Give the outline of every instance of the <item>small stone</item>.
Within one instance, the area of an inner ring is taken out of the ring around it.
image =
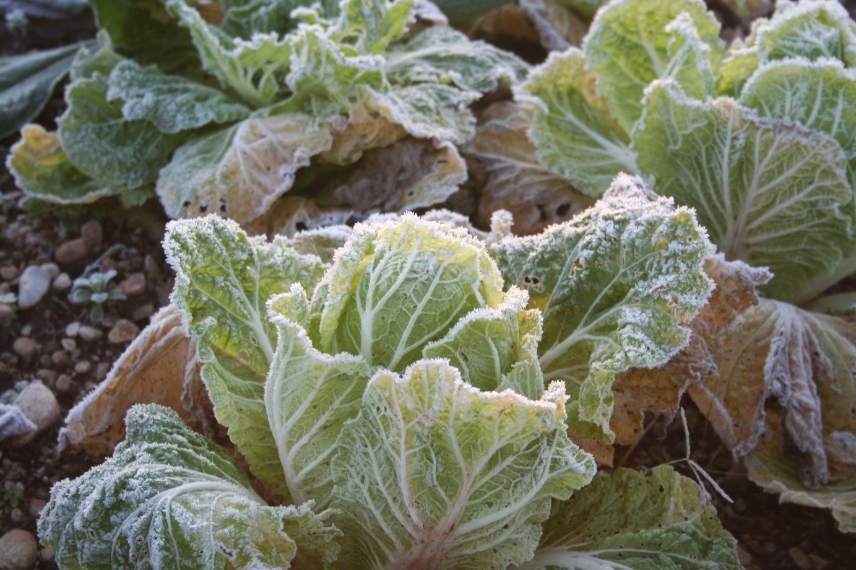
[[[79,327],[78,336],[85,341],[93,341],[99,339],[103,334],[100,330],[94,327],[87,325],[83,325]]]
[[[0,568],[7,570],[29,570],[34,566],[38,553],[38,546],[35,538],[32,533],[21,529],[13,529],[4,534],[0,539]]]
[[[59,367],[63,367],[68,366],[69,362],[69,358],[68,353],[63,350],[58,350],[53,352],[51,356],[51,360],[54,366]]]
[[[62,393],[67,392],[71,389],[72,381],[71,377],[67,374],[61,374],[57,379],[54,385],[57,391]]]
[[[23,511],[19,508],[13,508],[10,513],[10,518],[13,523],[19,524],[25,522],[26,518]]]
[[[5,326],[12,322],[15,316],[15,309],[10,305],[0,303],[0,326]]]
[[[139,332],[139,327],[131,321],[126,319],[119,319],[111,329],[108,335],[108,340],[112,343],[117,344],[121,344],[129,342],[135,338]]]
[[[798,547],[793,547],[788,550],[789,556],[800,570],[810,570],[812,566],[811,562],[807,555]]]
[[[6,265],[0,268],[0,279],[7,281],[11,281],[15,279],[18,275],[18,268],[12,265]]]
[[[823,558],[815,554],[808,554],[808,557],[811,562],[812,568],[814,570],[825,570],[831,563],[830,561]]]
[[[45,368],[40,369],[36,372],[36,376],[46,384],[50,385],[54,383],[58,374],[53,370]]]
[[[155,311],[154,305],[150,303],[145,304],[140,306],[135,309],[132,315],[132,321],[138,322],[146,320],[150,318]]]
[[[53,561],[55,557],[54,551],[49,547],[44,547],[40,550],[39,555],[40,559],[44,562],[49,563]]]
[[[80,322],[75,321],[71,323],[66,326],[64,331],[66,337],[72,338],[77,336],[81,328]]]
[[[101,224],[96,220],[92,220],[85,223],[81,228],[81,237],[92,251],[97,250],[101,247],[103,240],[103,230]]]
[[[29,443],[38,433],[49,427],[60,418],[60,407],[54,395],[49,388],[40,382],[32,382],[23,389],[13,402],[36,427],[36,431],[28,434],[15,442],[19,444]]]
[[[24,359],[30,359],[35,354],[39,347],[37,343],[33,338],[23,336],[16,339],[13,344],[13,351]]]
[[[92,364],[87,360],[83,360],[76,363],[74,367],[75,372],[79,374],[85,374],[89,372],[92,368]]]
[[[77,348],[77,343],[71,338],[64,338],[59,341],[64,350],[70,353],[74,352]]]
[[[52,280],[58,276],[60,272],[60,269],[58,265],[52,262],[47,262],[49,263],[44,263],[39,266],[48,274],[50,280]]]
[[[119,283],[120,290],[128,297],[133,297],[145,293],[146,289],[146,276],[142,273],[134,273]]]
[[[34,306],[40,302],[49,289],[51,279],[49,275],[42,267],[36,266],[29,266],[24,271],[20,278],[18,286],[18,306],[22,309],[26,309]]]
[[[29,514],[33,519],[37,519],[40,514],[46,505],[46,501],[42,499],[36,498],[32,498],[29,503],[29,507],[28,510]]]
[[[87,242],[82,237],[64,242],[56,249],[54,257],[59,264],[64,265],[69,265],[80,261],[85,258],[88,252]]]
[[[60,292],[67,291],[71,287],[72,283],[70,276],[66,273],[60,273],[54,280],[52,285],[54,290]]]

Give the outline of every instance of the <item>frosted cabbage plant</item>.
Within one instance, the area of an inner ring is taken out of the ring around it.
[[[249,466],[248,476],[225,451],[183,425],[174,411],[154,405],[134,407],[127,416],[127,438],[107,461],[76,480],[59,482],[38,525],[42,539],[53,547],[62,568],[284,568],[498,568],[521,567],[738,568],[735,546],[696,485],[665,466],[646,474],[624,469],[595,478],[595,460],[572,441],[583,430],[596,431],[609,416],[611,375],[625,366],[662,362],[687,341],[686,322],[696,314],[711,288],[700,266],[711,246],[690,211],[648,194],[637,181],[624,176],[592,211],[538,238],[520,239],[494,233],[484,243],[452,225],[405,214],[358,225],[351,231],[266,240],[248,237],[234,222],[212,217],[170,223],[164,245],[178,276],[173,298],[196,342],[216,416]],[[321,243],[323,252],[338,241],[333,257],[307,253]],[[501,217],[496,220],[497,233],[508,224]]]
[[[468,106],[500,84],[521,78],[527,66],[517,57],[482,42],[475,42],[435,20],[418,19],[414,0],[350,0],[318,2],[282,0],[195,2],[184,0],[95,0],[92,4],[101,29],[98,49],[81,49],[70,69],[71,82],[65,93],[67,108],[55,133],[36,125],[25,126],[7,161],[17,183],[29,198],[62,205],[88,203],[113,194],[133,204],[156,192],[169,217],[187,217],[220,212],[245,225],[265,215],[284,193],[298,190],[298,171],[312,181],[311,196],[326,202],[356,200],[339,182],[354,185],[352,168],[367,151],[384,148],[385,168],[418,172],[395,187],[397,194],[365,204],[375,196],[362,197],[361,208],[412,209],[442,202],[466,177],[466,169],[456,147],[472,135],[474,121]]]
[[[648,180],[655,192],[694,208],[713,241],[729,260],[743,261],[770,272],[743,267],[744,290],[753,301],[732,315],[728,325],[701,323],[695,330],[706,349],[690,356],[715,372],[692,381],[702,383],[690,393],[736,456],[745,458],[751,478],[790,501],[831,508],[843,530],[856,530],[856,413],[856,324],[852,319],[853,294],[821,297],[828,288],[856,271],[856,173],[856,26],[840,3],[827,1],[779,2],[772,17],[755,21],[750,35],[726,48],[719,38],[719,24],[700,0],[612,0],[598,12],[581,47],[553,54],[517,90],[518,101],[531,109],[530,137],[539,165],[591,197],[600,196],[617,172],[636,172]]]

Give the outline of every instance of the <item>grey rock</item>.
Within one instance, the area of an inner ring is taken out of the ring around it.
[[[12,405],[19,408],[23,413],[36,427],[36,431],[16,439],[17,444],[24,444],[29,442],[40,432],[54,424],[60,417],[61,413],[60,406],[53,393],[49,388],[40,382],[36,381],[27,385],[15,399]]]
[[[12,529],[0,537],[0,569],[7,570],[28,570],[34,567],[38,554],[38,547],[37,542],[33,534],[23,529]]]
[[[103,334],[100,330],[94,327],[87,325],[80,326],[78,331],[78,335],[82,340],[87,341],[93,341],[99,339]]]
[[[45,295],[50,287],[51,279],[50,275],[43,267],[37,266],[28,266],[20,277],[18,288],[18,306],[22,309],[30,308],[38,304]]]
[[[29,359],[38,351],[39,347],[38,343],[33,338],[22,336],[16,339],[13,343],[13,351],[24,359]]]
[[[61,273],[53,280],[53,288],[55,291],[62,292],[66,291],[71,288],[72,282],[70,276],[66,273]]]

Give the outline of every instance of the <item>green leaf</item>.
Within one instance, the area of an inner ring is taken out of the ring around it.
[[[404,128],[407,133],[415,137],[449,141],[461,145],[474,134],[475,120],[468,107],[480,97],[479,92],[465,91],[444,84],[422,83],[408,86],[394,86],[386,91],[363,90],[363,95],[368,102],[366,106],[376,109],[382,116]]]
[[[60,140],[63,149],[72,163],[82,172],[94,179],[112,186],[126,187],[132,189],[154,182],[161,167],[166,164],[170,156],[182,139],[177,135],[163,133],[147,120],[124,120],[120,103],[110,103],[107,98],[108,85],[105,78],[98,76],[91,79],[79,79],[70,85],[66,92],[67,111],[58,119]]]
[[[718,21],[707,9],[701,0],[615,0],[598,12],[585,39],[584,47],[589,69],[597,78],[597,91],[609,104],[609,108],[623,129],[628,133],[642,113],[642,96],[647,85],[656,79],[680,74],[673,66],[681,64],[699,67],[692,74],[704,74],[704,68],[707,64],[701,56],[705,51],[713,67],[717,67],[723,51],[722,43],[718,36],[720,28]],[[676,28],[666,29],[679,15],[684,22]],[[678,64],[671,60],[679,55]],[[682,46],[690,51],[681,51]]]
[[[53,49],[0,58],[0,139],[7,137],[38,116],[50,99],[58,83],[64,79],[77,52],[86,43],[82,42]]]
[[[810,130],[826,134],[838,141],[845,153],[848,163],[848,177],[852,187],[856,190],[856,71],[845,69],[839,61],[827,59],[811,62],[806,59],[792,59],[765,64],[752,76],[743,89],[739,102],[765,117],[796,122]]]
[[[384,52],[391,43],[400,39],[413,19],[413,7],[416,0],[345,0],[340,2],[341,8],[339,20],[333,31],[337,42],[351,46],[355,53],[370,54]]]
[[[385,73],[392,84],[407,85],[424,83],[451,84],[462,90],[484,93],[494,90],[501,84],[510,84],[523,79],[528,71],[527,64],[511,53],[499,49],[483,41],[472,41],[464,34],[446,27],[429,27],[406,41],[394,45],[386,52]]]
[[[61,147],[57,133],[48,132],[39,125],[27,125],[21,131],[21,139],[12,147],[6,163],[7,167],[14,177],[16,186],[22,190],[29,197],[59,205],[88,204],[114,194],[118,191],[102,185],[81,172],[71,163]]]
[[[198,136],[177,149],[169,163],[161,169],[157,182],[157,192],[167,214],[173,218],[194,216],[214,212],[226,215],[241,223],[250,222],[265,213],[274,201],[291,188],[297,171],[310,163],[312,157],[330,148],[332,137],[328,128],[318,125],[312,116],[293,113],[280,115],[251,117],[232,127]]]
[[[586,568],[616,568],[638,570],[720,570],[741,568],[734,538],[723,529],[714,509],[703,492],[692,480],[680,475],[670,467],[658,466],[647,474],[629,469],[619,469],[608,475],[599,475],[593,483],[576,494],[567,502],[555,505],[551,516],[544,526],[544,534],[534,559],[520,566],[520,570],[531,570],[547,568],[572,570]]]
[[[713,249],[691,209],[675,207],[670,199],[653,197],[637,179],[622,175],[594,206],[568,222],[549,228],[541,234],[525,238],[503,237],[491,247],[506,283],[529,290],[531,308],[541,309],[545,328],[538,352],[546,379],[564,379],[573,398],[568,407],[572,432],[611,441],[612,435],[609,425],[613,405],[612,384],[616,374],[631,368],[662,366],[689,341],[689,323],[706,302],[711,286],[701,264]]]
[[[181,72],[193,74],[199,72],[199,59],[188,32],[170,18],[165,8],[163,0],[90,0],[99,29],[107,33],[111,45],[117,52],[142,64],[156,64],[165,73]]]
[[[834,270],[851,246],[850,208],[851,190],[846,178],[846,158],[837,142],[825,135],[812,132],[793,124],[771,123],[726,98],[704,103],[689,99],[672,82],[658,82],[648,89],[645,104],[646,111],[634,134],[634,143],[642,172],[656,179],[655,187],[660,194],[674,197],[679,203],[694,207],[712,239],[729,259],[741,259],[753,265],[769,267],[776,276],[765,290],[771,297],[793,301],[807,300],[814,292],[811,281]]]
[[[566,433],[563,389],[560,383],[552,384],[542,400],[532,401],[512,392],[481,392],[463,382],[457,370],[442,360],[421,360],[409,367],[402,377],[387,371],[378,372],[367,387],[358,418],[346,423],[332,467],[336,484],[334,495],[338,511],[336,524],[347,536],[343,559],[364,561],[367,568],[411,567],[502,568],[530,559],[540,535],[540,523],[548,517],[551,499],[564,499],[590,481],[595,471],[594,459],[570,442]]]
[[[385,82],[381,69],[382,57],[374,55],[358,55],[350,57],[345,52],[344,47],[328,36],[322,27],[315,25],[301,27],[290,39],[294,54],[290,72],[286,78],[287,84],[294,96],[284,104],[288,111],[303,111],[315,116],[319,120],[324,120],[344,114],[360,102],[361,87],[368,86],[383,90]]]
[[[544,380],[538,360],[537,348],[542,326],[540,312],[525,309],[529,296],[522,290],[512,287],[501,304],[496,308],[476,309],[464,317],[442,338],[427,345],[423,351],[424,358],[443,358],[460,371],[463,380],[476,388],[486,391],[498,391],[510,389],[531,399],[539,399],[544,391]]]
[[[837,59],[849,67],[856,65],[856,29],[846,9],[838,2],[831,0],[822,0],[813,2],[777,2],[776,14],[768,21],[760,21],[754,28],[754,37],[759,53],[760,61],[765,62],[795,57],[804,57],[811,60],[827,57]]]
[[[328,563],[336,558],[338,532],[329,522],[329,512],[313,513],[310,503],[299,507],[270,507],[254,492],[249,480],[226,452],[185,426],[174,411],[155,405],[137,405],[127,413],[127,440],[117,447],[112,458],[74,480],[65,480],[52,487],[51,499],[38,521],[39,537],[54,549],[58,563],[64,569],[155,568],[172,567],[224,569],[228,568],[289,569],[295,556]]]
[[[496,307],[502,300],[502,279],[494,263],[482,245],[461,229],[422,220],[411,214],[389,222],[358,226],[347,244],[338,254],[313,297],[313,318],[312,335],[319,349],[327,353],[345,352],[362,356],[369,364],[400,371],[420,357],[427,344],[444,336],[457,321],[475,308]]]
[[[552,172],[571,181],[575,188],[590,196],[596,197],[601,195],[619,172],[636,173],[635,155],[629,144],[629,137],[612,116],[606,102],[596,95],[595,77],[585,69],[585,57],[582,51],[573,47],[561,54],[552,52],[546,62],[533,70],[526,82],[522,84],[516,94],[518,100],[531,101],[537,106],[529,135],[535,145],[537,159]]]
[[[292,48],[288,41],[282,39],[276,34],[255,34],[248,40],[230,36],[216,27],[207,23],[196,9],[185,0],[165,0],[166,7],[189,32],[198,53],[203,69],[218,79],[224,89],[232,91],[244,102],[254,107],[258,107],[270,104],[285,93],[285,79],[291,64]]]
[[[218,90],[178,76],[166,75],[153,66],[143,67],[130,60],[124,60],[115,67],[109,77],[107,96],[109,101],[122,101],[122,115],[127,120],[147,120],[164,133],[175,133],[199,128],[212,124],[230,123],[246,118],[250,113],[248,107],[236,102]]]
[[[346,420],[356,417],[365,387],[373,371],[362,357],[344,354],[328,355],[315,349],[305,330],[309,317],[309,302],[302,287],[295,283],[288,293],[275,296],[269,301],[270,318],[278,330],[277,342],[265,389],[265,405],[271,429],[290,496],[298,504],[312,498],[321,506],[328,506],[333,483],[330,471],[330,463],[338,449],[336,442]]]
[[[190,334],[197,341],[200,360],[205,364],[202,374],[212,400],[218,421],[227,427],[229,436],[247,459],[253,473],[284,496],[288,494],[274,439],[271,433],[263,397],[264,385],[275,350],[275,328],[267,319],[266,302],[275,295],[289,291],[292,284],[298,283],[306,289],[312,289],[321,276],[324,266],[320,259],[294,252],[281,237],[268,244],[262,238],[249,238],[235,222],[212,216],[197,220],[173,221],[168,225],[164,245],[170,264],[176,272],[176,284],[172,299],[181,312]]]
[[[718,72],[716,90],[716,95],[739,97],[746,82],[759,66],[758,52],[756,47],[735,49],[734,46],[723,61]]]

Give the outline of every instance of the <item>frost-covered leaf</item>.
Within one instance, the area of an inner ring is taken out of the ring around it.
[[[479,189],[478,223],[485,228],[489,225],[493,213],[498,210],[507,210],[513,215],[514,229],[516,234],[529,234],[537,232],[554,223],[564,222],[593,204],[593,199],[576,191],[568,182],[548,171],[536,157],[536,149],[527,135],[531,121],[531,114],[528,109],[510,102],[501,102],[492,105],[481,114],[479,126],[474,137],[468,144],[465,150],[468,157],[478,162],[469,169]]]
[[[338,40],[352,46],[356,52],[368,54],[383,52],[390,44],[401,38],[413,18],[414,0],[341,0],[340,5],[340,15],[334,33]]]
[[[161,167],[167,163],[170,155],[181,141],[179,135],[163,133],[147,120],[126,120],[123,116],[121,104],[109,102],[107,98],[108,87],[106,77],[96,76],[92,78],[79,79],[70,85],[66,92],[67,110],[59,119],[59,136],[63,149],[73,164],[82,172],[94,179],[115,186],[133,189],[154,182]]]
[[[811,130],[826,134],[835,139],[844,150],[848,163],[848,176],[852,187],[856,190],[856,71],[845,69],[839,61],[828,59],[812,62],[806,59],[790,59],[767,64],[753,74],[742,90],[739,102],[753,109],[764,117],[793,121]]]
[[[720,66],[717,76],[716,94],[738,98],[745,84],[758,67],[758,52],[756,47],[736,49],[733,46]]]
[[[115,67],[109,76],[107,96],[109,101],[122,101],[122,113],[126,120],[148,120],[164,133],[175,133],[199,128],[212,124],[230,123],[248,117],[250,109],[231,99],[219,90],[181,77],[164,74],[153,66],[143,67],[131,60],[124,60]]]
[[[797,125],[767,122],[727,97],[707,102],[694,101],[685,96],[673,82],[656,82],[646,93],[645,114],[634,132],[634,143],[642,171],[654,178],[658,194],[673,196],[679,203],[693,207],[714,241],[729,259],[742,259],[753,265],[770,267],[775,277],[765,289],[771,297],[801,302],[814,294],[811,281],[835,270],[842,257],[852,246],[850,213],[852,193],[846,178],[846,158],[839,144],[824,134],[809,131]]]
[[[387,52],[384,70],[390,82],[401,85],[428,83],[452,84],[462,90],[483,93],[493,90],[501,83],[508,84],[521,80],[526,74],[528,66],[514,54],[499,49],[483,41],[472,41],[464,34],[446,27],[430,27],[408,40],[394,46]]]
[[[155,405],[138,405],[127,414],[127,440],[118,446],[112,458],[76,479],[62,481],[53,487],[50,500],[38,521],[39,537],[54,550],[58,564],[66,569],[127,568],[150,569],[170,567],[223,569],[232,568],[276,569],[289,567],[299,552],[302,559],[330,562],[336,557],[338,532],[329,522],[329,512],[313,513],[310,503],[299,507],[269,507],[254,491],[250,482],[231,457],[211,442],[187,428],[174,411]]]
[[[345,354],[327,355],[315,349],[306,332],[309,321],[309,301],[302,287],[294,284],[288,293],[275,296],[270,301],[270,318],[277,329],[277,342],[265,389],[265,407],[290,497],[297,504],[313,498],[321,507],[329,504],[333,482],[329,465],[338,450],[336,442],[345,422],[357,415],[364,390],[373,371],[362,357]]]
[[[467,177],[466,165],[455,146],[449,143],[434,144],[430,141],[406,138],[387,147],[368,150],[354,169],[349,171],[343,179],[338,180],[329,193],[336,203],[348,205],[358,211],[366,212],[377,210],[388,212],[396,212],[428,207],[442,202],[455,193]]]
[[[387,92],[371,92],[367,95],[372,101],[371,105],[388,120],[403,127],[407,133],[415,137],[449,141],[460,144],[472,137],[475,121],[468,107],[481,96],[478,92],[461,90],[441,83],[423,83],[414,85],[394,86]]]
[[[590,481],[596,468],[591,457],[567,440],[562,384],[552,384],[541,401],[532,401],[512,392],[481,392],[463,382],[457,370],[442,360],[421,360],[409,367],[402,377],[387,371],[379,372],[367,386],[359,416],[346,424],[332,468],[336,484],[333,495],[339,509],[335,524],[345,533],[343,559],[363,560],[366,568],[435,568],[439,566],[459,568],[501,568],[530,559],[541,533],[540,523],[548,517],[551,498],[563,500]]]
[[[612,385],[615,375],[632,367],[650,367],[664,364],[689,341],[689,324],[707,300],[711,285],[702,268],[703,260],[713,249],[691,210],[675,207],[670,199],[653,197],[638,179],[620,175],[606,194],[593,207],[570,221],[553,227],[539,235],[522,238],[506,237],[491,246],[506,283],[529,290],[531,307],[542,310],[545,331],[539,347],[540,363],[547,379],[563,378],[572,397],[569,409],[571,428],[582,436],[612,439],[609,423],[613,404]]]
[[[710,379],[718,371],[712,352],[717,351],[717,343],[729,343],[729,337],[723,333],[733,320],[758,301],[757,288],[770,280],[770,274],[766,270],[752,267],[740,261],[727,261],[719,254],[705,260],[705,272],[716,285],[707,303],[691,323],[692,336],[688,345],[663,366],[651,369],[637,368],[618,375],[614,386],[615,411],[610,425],[616,434],[615,443],[619,445],[635,445],[645,433],[643,422],[646,414],[653,414],[669,422],[676,416],[683,395],[688,389]]]
[[[738,456],[745,456],[753,450],[764,432],[768,405],[774,399],[783,413],[781,427],[795,450],[790,458],[797,463],[801,480],[811,488],[836,480],[836,463],[844,463],[856,477],[856,461],[852,452],[840,453],[839,441],[856,438],[856,416],[852,413],[856,402],[856,322],[853,317],[835,317],[809,312],[789,304],[763,299],[707,341],[708,349],[717,367],[717,373],[689,391],[698,407],[708,418],[725,444]]]
[[[721,525],[714,508],[696,483],[666,466],[659,466],[647,474],[631,469],[619,469],[609,475],[599,475],[592,484],[578,492],[567,502],[555,504],[551,518],[544,524],[544,534],[534,559],[520,566],[520,570],[553,569],[573,570],[619,568],[625,570],[736,570],[742,567],[737,555],[736,541]]]
[[[796,504],[809,507],[829,509],[842,532],[856,533],[856,472],[851,468],[847,474],[837,477],[835,481],[822,486],[807,486],[800,475],[800,464],[786,452],[788,445],[780,413],[776,410],[771,410],[767,417],[765,432],[758,445],[746,460],[749,478],[769,492],[778,494],[780,502]],[[849,446],[845,449],[853,458],[856,439],[853,433],[849,432]]]
[[[460,229],[422,220],[410,213],[396,220],[375,224],[357,226],[350,241],[338,254],[313,297],[313,322],[311,334],[319,349],[327,353],[345,352],[361,356],[372,365],[399,371],[422,356],[422,351],[428,343],[442,337],[464,315],[480,307],[495,307],[502,301],[502,278],[494,262],[481,244]]]
[[[698,66],[692,71],[703,74],[708,58],[715,68],[721,58],[723,49],[719,35],[720,25],[701,0],[614,0],[597,13],[583,45],[589,69],[597,79],[597,91],[609,104],[609,109],[624,130],[629,133],[642,111],[642,95],[648,84],[658,78],[671,77],[681,79],[683,66]],[[672,22],[681,14],[682,23],[676,28]],[[699,57],[702,51],[707,53],[707,58]],[[675,48],[686,47],[689,52]]]
[[[204,400],[192,402],[194,407],[189,406],[188,398],[193,397],[200,370],[196,358],[196,347],[183,329],[180,313],[172,304],[152,316],[151,321],[117,359],[107,375],[96,388],[70,410],[58,436],[60,448],[84,452],[91,457],[103,457],[110,454],[124,434],[124,417],[133,404],[156,403],[172,409],[179,413],[184,421],[201,428],[208,428],[211,406],[206,393]]]
[[[76,43],[53,49],[0,58],[0,139],[9,136],[40,113],[51,97],[57,84],[64,79],[77,52],[83,43]]]
[[[213,402],[217,419],[228,428],[229,436],[247,459],[254,474],[283,495],[287,493],[274,439],[271,434],[263,397],[264,385],[275,350],[276,334],[274,327],[267,319],[266,303],[275,294],[287,292],[295,282],[310,290],[320,278],[324,267],[320,259],[295,252],[282,237],[267,244],[263,238],[250,238],[232,221],[209,216],[201,219],[170,222],[164,244],[169,261],[176,272],[176,285],[172,297],[198,347],[199,356],[204,365],[203,376]]]
[[[600,196],[619,172],[633,174],[637,172],[634,153],[629,146],[630,138],[612,116],[606,102],[596,94],[595,76],[587,71],[584,53],[575,47],[561,54],[551,53],[547,61],[533,71],[517,93],[517,99],[533,102],[536,108],[529,135],[535,145],[538,160],[553,173],[572,182],[575,188],[592,197]]]
[[[256,34],[247,40],[229,35],[205,21],[201,14],[186,0],[165,0],[164,4],[170,13],[188,30],[199,56],[203,69],[218,79],[222,87],[237,94],[243,102],[256,107],[270,104],[285,93],[285,79],[291,69],[292,45],[274,33]]]
[[[753,31],[754,39],[759,51],[760,61],[765,62],[794,57],[803,57],[813,60],[825,57],[838,59],[849,67],[856,65],[856,29],[847,11],[840,3],[833,0],[805,0],[800,2],[782,1],[777,3],[776,12],[770,20],[759,22]]]
[[[539,365],[537,349],[542,327],[540,312],[533,310],[525,310],[529,296],[522,290],[513,287],[506,294],[504,301],[496,308],[484,308],[475,310],[464,317],[442,338],[427,345],[423,352],[425,358],[444,358],[459,371],[464,381],[478,389],[486,391],[498,391],[510,389],[531,399],[540,399],[544,390],[544,379]]]
[[[21,138],[11,149],[6,162],[7,167],[14,177],[16,186],[25,192],[27,196],[49,203],[63,205],[86,204],[117,193],[117,191],[95,181],[74,166],[64,152],[56,133],[47,131],[39,125],[31,124],[25,126],[21,131]]]
[[[312,116],[293,113],[263,117],[251,117],[232,127],[199,136],[178,148],[169,163],[160,172],[157,183],[157,192],[168,215],[172,217],[188,217],[214,212],[227,215],[241,223],[247,223],[264,214],[276,199],[291,188],[297,170],[309,164],[312,157],[330,148],[332,140],[329,129],[318,125]]]

